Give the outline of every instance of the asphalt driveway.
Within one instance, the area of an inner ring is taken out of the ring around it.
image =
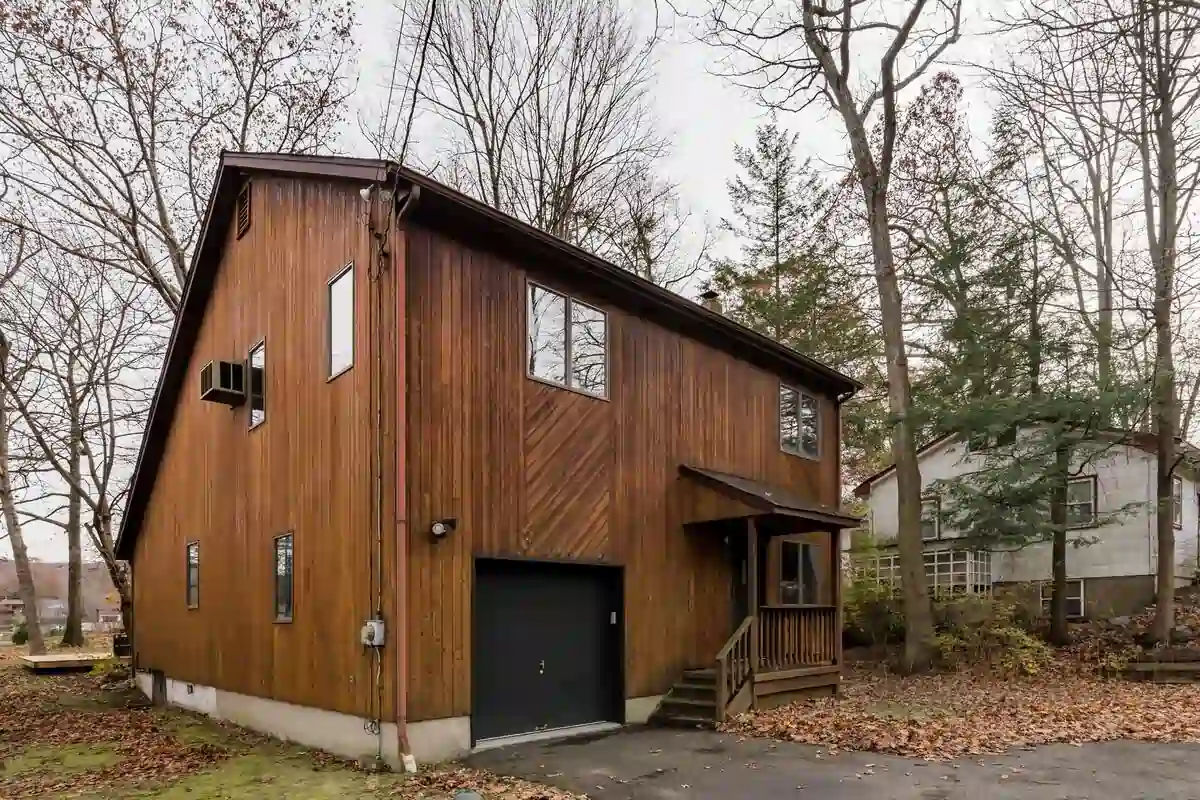
[[[1200,798],[1200,745],[1133,742],[1107,742],[1081,746],[1055,745],[949,762],[927,762],[872,753],[830,753],[817,747],[755,739],[698,730],[634,728],[596,736],[516,746],[478,753],[468,760],[471,765],[556,786],[606,800],[786,798],[805,797],[856,800],[863,798],[943,799],[1022,798],[1054,800],[1094,798]]]

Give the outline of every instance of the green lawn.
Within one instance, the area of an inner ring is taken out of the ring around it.
[[[35,676],[16,664],[12,648],[0,648],[0,798],[85,798],[89,800],[124,798],[158,798],[162,800],[349,800],[357,798],[450,798],[460,789],[473,789],[488,798],[569,798],[568,793],[452,765],[423,769],[415,776],[367,772],[322,753],[308,751],[196,715],[172,710],[127,707],[142,700],[130,686],[103,687],[98,676],[84,674]]]

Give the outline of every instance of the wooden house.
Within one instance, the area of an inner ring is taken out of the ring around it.
[[[117,547],[133,567],[135,660],[143,690],[164,700],[346,755],[441,760],[483,743],[657,718],[717,719],[755,704],[837,687],[840,664],[839,531],[858,522],[839,512],[839,406],[857,387],[847,376],[414,172],[380,160],[226,153],[221,163],[152,409]]]

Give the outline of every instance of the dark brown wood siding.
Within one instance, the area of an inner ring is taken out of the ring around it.
[[[682,524],[690,494],[676,470],[684,462],[795,488],[822,503],[837,505],[837,415],[831,398],[823,399],[823,457],[820,463],[780,452],[778,436],[778,376],[607,304],[609,348],[609,400],[596,399],[527,379],[524,368],[526,270],[521,266],[416,226],[408,236],[408,499],[410,528],[408,605],[410,610],[409,709],[412,720],[468,715],[471,707],[470,683],[473,561],[478,555],[597,561],[625,567],[625,695],[633,697],[664,693],[683,667],[709,662],[730,631],[730,578],[722,537],[684,531]],[[428,532],[434,519],[456,517],[457,530],[435,543]],[[541,271],[529,276],[564,291],[573,290]]]
[[[181,397],[134,558],[136,645],[139,666],[163,670],[169,677],[243,693],[365,716],[394,719],[395,647],[383,649],[383,706],[380,710],[372,658],[359,644],[358,628],[383,599],[383,611],[395,620],[395,489],[385,489],[382,562],[376,551],[373,442],[380,442],[385,487],[396,486],[395,390],[396,282],[387,272],[378,283],[369,279],[372,247],[358,185],[264,177],[254,178],[250,229],[239,239],[229,230],[221,266],[188,371],[188,387]],[[259,339],[266,339],[266,422],[248,431],[246,407],[234,410],[198,399],[198,369],[210,359],[241,360]],[[327,281],[351,260],[355,265],[355,349],[353,369],[327,381]],[[291,624],[273,622],[273,538],[288,531],[294,533],[294,615]],[[200,542],[200,601],[193,611],[185,607],[185,541]],[[376,436],[373,373],[379,356],[384,430]]]

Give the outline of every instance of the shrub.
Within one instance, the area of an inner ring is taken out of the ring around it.
[[[19,646],[27,644],[29,638],[27,625],[23,620],[16,628],[12,636],[12,643]]]
[[[874,575],[863,571],[855,574],[845,593],[844,624],[843,639],[846,646],[875,646],[900,642],[904,640],[905,630],[903,613],[900,601],[890,586],[878,582]]]
[[[964,596],[935,604],[936,641],[939,667],[954,669],[980,665],[990,667],[1006,674],[1037,675],[1051,659],[1050,647],[1018,625],[1015,607],[1009,603],[985,597]]]

